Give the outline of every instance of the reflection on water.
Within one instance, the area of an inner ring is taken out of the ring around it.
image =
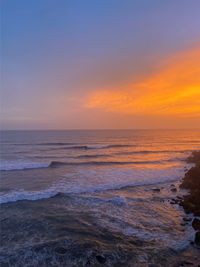
[[[1,210],[2,242],[0,260],[6,266],[29,266],[30,262],[34,266],[96,266],[151,266],[179,266],[182,260],[193,260],[200,252],[189,244],[193,239],[193,232],[191,226],[190,215],[185,215],[182,209],[176,205],[171,205],[171,199],[186,192],[179,191],[178,186],[186,168],[191,167],[183,161],[192,151],[200,148],[200,132],[195,131],[62,131],[60,132],[2,132],[1,137],[2,154],[1,159],[1,202],[4,203]],[[187,216],[187,223],[182,219]]]

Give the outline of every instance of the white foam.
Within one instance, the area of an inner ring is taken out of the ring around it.
[[[54,196],[58,193],[57,190],[53,190],[53,188],[51,188],[41,191],[35,191],[37,192],[31,191],[20,190],[16,191],[12,191],[8,193],[1,196],[0,199],[0,204],[14,202],[21,200],[36,200],[49,198]]]
[[[31,162],[16,160],[18,161],[1,161],[0,166],[0,170],[3,171],[15,170],[32,169],[43,168],[47,168],[49,167],[49,163],[47,162],[41,162],[43,163],[37,162]]]
[[[183,177],[184,171],[182,167],[177,169],[172,168],[165,170],[158,169],[158,170],[149,169],[139,170],[122,168],[118,169],[111,169],[85,170],[77,170],[77,172],[73,174],[67,174],[48,188],[43,190],[33,191],[20,190],[16,191],[11,191],[4,194],[0,197],[0,203],[13,202],[19,200],[35,200],[39,199],[52,197],[58,193],[75,194],[86,193],[91,193],[99,191],[103,191],[124,188],[122,187],[138,186],[142,186],[166,182],[175,181]],[[117,199],[112,200],[119,205],[124,203],[124,199]]]
[[[108,145],[87,145],[88,149],[103,149],[108,147]]]
[[[115,196],[115,197],[108,199],[108,202],[118,206],[121,206],[126,205],[127,201],[126,203],[126,198],[121,196]]]

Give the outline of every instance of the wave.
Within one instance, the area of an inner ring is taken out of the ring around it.
[[[142,150],[138,151],[128,151],[116,153],[114,154],[123,155],[127,155],[142,154],[151,154],[166,153],[191,153],[194,151],[192,150]]]
[[[71,165],[76,165],[74,166],[83,165],[122,165],[139,164],[159,164],[162,162],[160,161],[94,161],[76,162],[68,162],[52,161],[49,166],[50,167],[55,167]]]
[[[112,145],[107,145],[107,148],[114,148],[127,147],[132,147],[135,145],[125,144],[110,144]]]
[[[102,149],[117,148],[128,147],[132,147],[135,145],[125,144],[101,144],[81,145],[77,143],[59,142],[56,142],[52,143],[43,143],[29,144],[31,143],[24,144],[26,143],[20,144],[15,144],[13,145],[27,146],[25,145],[38,146],[59,146],[51,149],[85,149],[85,150],[90,149]],[[66,146],[62,148],[60,148],[58,147],[61,146]]]
[[[84,154],[86,155],[81,155],[73,157],[76,159],[80,159],[84,158],[82,159],[89,158],[97,158],[104,157],[108,157],[111,155],[101,154],[92,154],[94,155],[90,154],[92,155]]]
[[[115,148],[131,147],[134,145],[118,144],[113,144],[109,145],[78,145],[68,146],[61,149],[73,149],[88,150],[108,149]],[[57,148],[55,149],[59,149],[61,148]]]
[[[49,198],[54,196],[58,194],[59,193],[51,189],[47,189],[47,190],[35,192],[31,191],[29,192],[24,190],[14,191],[11,192],[0,197],[0,204],[2,204],[19,201],[20,200],[32,200],[32,201],[36,200]]]
[[[60,146],[71,145],[75,145],[78,143],[66,142],[51,142],[47,143],[38,143],[34,145],[47,146]]]
[[[71,145],[75,145],[78,143],[66,142],[45,142],[47,143],[43,142],[45,143],[16,143],[12,145],[21,146],[60,146]]]
[[[12,162],[5,162],[0,164],[0,171],[7,171],[28,170],[35,169],[48,168],[55,168],[65,166],[73,166],[92,165],[96,166],[117,165],[129,165],[134,164],[132,165],[145,164],[149,164],[147,165],[154,164],[158,164],[170,162],[174,162],[183,161],[184,159],[185,158],[180,158],[176,157],[178,158],[172,158],[164,160],[155,160],[149,161],[151,160],[145,161],[93,161],[69,162],[59,161],[43,162],[42,163],[38,162],[18,162],[20,161]],[[81,156],[83,157],[90,158],[90,155]],[[95,156],[98,157],[98,155]]]
[[[148,162],[150,161],[138,162],[134,162],[132,161],[128,162],[108,161],[95,161],[75,162],[68,162],[56,161],[52,161],[49,163],[41,163],[27,162],[13,163],[1,164],[0,167],[0,171],[9,171],[28,170],[46,168],[55,168],[63,166],[72,166],[91,165],[97,165],[101,166],[106,165],[120,165],[139,164],[143,164],[160,163],[156,161]]]
[[[95,149],[95,148],[94,146],[80,145],[69,145],[71,146],[57,147],[50,148],[47,150],[82,150]],[[97,146],[96,149],[98,149]]]
[[[33,158],[38,159],[44,159],[42,160],[47,159],[59,159],[64,157],[54,155],[50,156],[52,155],[37,156],[38,155],[34,156],[33,157]],[[67,157],[66,155],[65,157]]]
[[[94,171],[82,170],[77,174],[82,179],[72,183],[68,182],[70,177],[76,179],[74,178],[78,176],[74,174],[72,175],[66,174],[66,177],[54,184],[50,187],[43,190],[37,191],[28,191],[22,190],[14,191],[10,191],[1,195],[0,199],[0,203],[15,202],[21,200],[34,200],[45,199],[56,196],[60,193],[66,194],[70,195],[86,193],[92,194],[91,193],[113,190],[127,189],[131,187],[140,186],[145,186],[170,182],[170,183],[178,180],[182,177],[184,172],[182,168],[172,168],[167,171],[165,170],[147,170],[139,171],[125,168],[121,170],[113,169],[100,171]],[[95,180],[92,184],[87,180],[93,181],[95,178]],[[118,200],[113,202],[119,202]]]
[[[47,168],[49,167],[49,163],[48,162],[46,163],[42,162],[44,163],[34,162],[22,162],[16,161],[18,162],[1,162],[0,167],[0,171],[11,171],[18,170],[35,169]]]

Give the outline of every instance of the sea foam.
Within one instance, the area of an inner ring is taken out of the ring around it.
[[[36,191],[16,190],[10,191],[2,194],[0,198],[0,203],[4,203],[13,202],[20,200],[35,200],[53,197],[54,196],[59,193],[72,194],[91,193],[110,190],[116,190],[128,187],[141,186],[151,185],[156,184],[175,181],[180,179],[184,173],[183,168],[175,168],[177,169],[172,168],[167,170],[152,170],[154,169],[136,170],[127,168],[98,170],[77,170],[78,173],[74,174],[68,174],[64,175],[61,179],[45,189]],[[118,199],[115,200],[118,202]]]
[[[30,169],[47,168],[49,167],[49,163],[47,162],[32,162],[22,161],[16,160],[18,161],[2,161],[0,164],[0,171],[4,171],[19,170]]]

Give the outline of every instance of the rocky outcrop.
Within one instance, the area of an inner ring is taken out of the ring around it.
[[[182,200],[181,200],[179,204],[183,207],[186,213],[192,213],[196,216],[200,216],[200,151],[197,152],[193,152],[191,156],[186,160],[188,161],[186,162],[195,164],[193,167],[186,172],[182,182],[180,186],[181,188],[189,190],[189,194],[184,196]],[[195,237],[195,243],[199,245],[200,245],[200,220],[196,218],[194,218],[193,223],[192,221],[192,226],[196,232]]]

